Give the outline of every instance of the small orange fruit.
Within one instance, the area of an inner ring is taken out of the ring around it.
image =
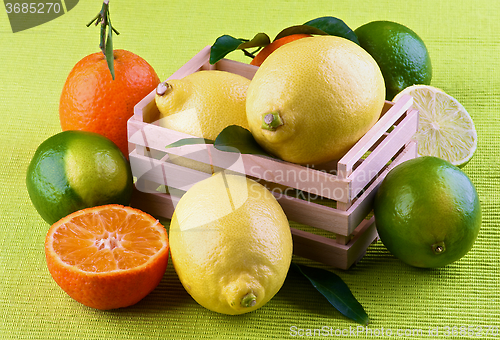
[[[292,41],[307,37],[312,37],[308,34],[292,34],[294,35],[289,35],[276,40],[266,46],[255,56],[250,63],[251,65],[260,66],[265,59],[273,52],[279,47]]]
[[[112,140],[128,159],[127,121],[133,114],[133,107],[160,84],[160,79],[152,67],[142,58],[127,50],[114,50],[114,59],[115,79],[113,80],[104,55],[100,52],[86,56],[75,65],[68,76],[64,85],[60,99],[59,116],[62,130],[82,130],[94,132],[101,134]]]
[[[53,278],[62,289],[75,300],[89,307],[104,310],[126,307],[135,304],[147,295],[159,284],[167,267],[169,248],[168,236],[163,226],[153,217],[139,210],[129,207],[112,204],[79,210],[59,220],[48,231],[45,242],[45,252],[48,269]]]

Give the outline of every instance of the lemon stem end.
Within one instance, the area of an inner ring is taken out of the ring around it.
[[[164,95],[172,89],[172,87],[169,83],[165,82],[160,82],[162,83],[159,83],[156,89],[156,94],[160,96],[162,96]]]
[[[262,119],[262,126],[261,124],[262,129],[270,130],[271,131],[275,131],[279,126],[283,125],[283,121],[280,116],[278,111],[273,111],[275,112],[271,112],[263,114]]]
[[[247,294],[242,298],[240,303],[242,307],[248,308],[249,307],[253,307],[256,303],[257,297],[251,292]]]

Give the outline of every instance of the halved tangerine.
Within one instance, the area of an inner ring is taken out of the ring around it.
[[[93,308],[105,310],[130,306],[138,302],[151,292],[160,282],[167,268],[169,248],[168,236],[164,227],[152,216],[134,208],[112,204],[79,210],[59,220],[48,231],[45,242],[45,250],[47,265],[50,273],[56,282],[67,294],[80,303]]]

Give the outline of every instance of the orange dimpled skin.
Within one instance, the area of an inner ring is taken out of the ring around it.
[[[277,49],[283,45],[296,40],[307,37],[312,37],[308,34],[299,34],[295,34],[286,36],[274,41],[265,47],[255,56],[250,63],[251,65],[260,66],[269,55]]]
[[[67,294],[77,301],[89,307],[106,310],[130,306],[138,302],[151,292],[160,282],[167,267],[169,248],[168,237],[164,228],[156,219],[140,210],[113,204],[80,210],[56,222],[48,231],[45,243],[45,252],[48,269],[54,280]]]
[[[128,159],[127,121],[133,114],[133,107],[155,88],[160,82],[159,78],[153,68],[142,58],[126,50],[114,50],[114,59],[115,79],[113,80],[103,53],[99,52],[86,56],[75,65],[68,76],[64,85],[60,99],[59,114],[62,130],[82,130],[100,133],[113,141]]]

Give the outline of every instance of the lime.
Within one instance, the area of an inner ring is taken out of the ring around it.
[[[393,255],[412,266],[428,268],[441,267],[458,260],[468,253],[476,240],[481,224],[481,210],[480,203],[476,189],[466,174],[457,167],[446,161],[436,157],[428,156],[423,156],[403,162],[391,170],[384,179],[376,194],[374,202],[374,211],[376,227],[382,242]]]
[[[286,161],[301,164],[320,164],[339,159],[377,122],[384,104],[385,88],[382,74],[374,59],[357,44],[344,38],[333,36],[316,36],[304,38],[287,43],[268,56],[257,71],[248,88],[246,104],[246,113],[251,133],[259,144],[270,153]]]
[[[398,93],[407,87],[416,84],[422,84],[429,85],[432,77],[432,69],[431,62],[428,51],[423,41],[414,31],[403,25],[389,21],[373,21],[361,26],[354,31],[358,38],[360,44],[367,52],[371,54],[378,64],[384,77],[386,88],[386,99],[390,100]]]
[[[418,141],[418,154],[422,156],[426,155],[442,158],[457,166],[462,167],[470,161],[477,147],[477,134],[472,119],[466,110],[456,99],[437,88],[426,85],[414,85],[405,89],[397,95],[392,101],[397,102],[401,96],[408,94],[414,98],[413,107],[419,111],[419,126],[414,138]]]
[[[52,224],[71,213],[84,208],[113,203],[126,205],[130,203],[133,185],[133,180],[130,166],[119,148],[109,139],[99,134],[91,132],[69,130],[57,134],[44,141],[37,149],[27,169],[26,184],[31,201],[38,212],[45,221]]]
[[[263,186],[243,176],[219,172],[214,175],[194,185],[182,197],[176,207],[172,219],[169,233],[172,261],[181,282],[189,294],[201,305],[215,312],[232,315],[250,312],[263,306],[279,291],[287,275],[291,262],[293,245],[291,232],[287,218],[274,196]]]

